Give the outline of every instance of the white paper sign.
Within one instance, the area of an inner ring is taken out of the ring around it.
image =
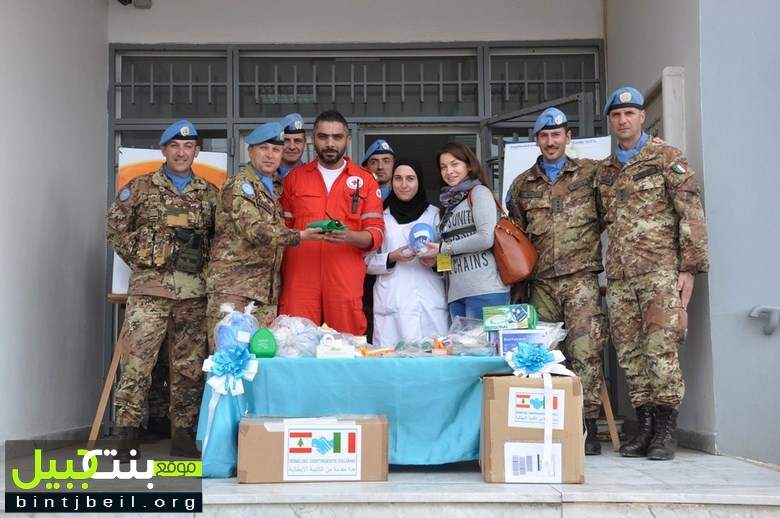
[[[505,143],[504,150],[504,157],[501,201],[505,203],[507,193],[514,179],[528,169],[533,166],[541,152],[535,142]],[[581,139],[573,139],[566,151],[567,155],[572,158],[586,158],[600,160],[609,156],[611,152],[611,140],[609,136]]]
[[[114,252],[112,283],[112,293],[126,294],[128,292],[129,282],[131,271],[130,267]]]
[[[283,481],[335,481],[339,480],[356,481],[361,479],[361,426],[344,424],[299,424],[286,422],[284,428],[284,450]]]
[[[156,170],[164,162],[164,157],[159,149],[141,149],[120,147],[118,151],[117,158],[118,171],[117,182],[117,190],[123,186],[140,171],[147,172]],[[227,154],[215,152],[200,152],[192,168],[204,174],[205,178],[211,180],[217,179],[222,175],[226,177],[227,171]],[[112,293],[124,294],[128,291],[131,268],[114,252],[112,283]]]
[[[562,483],[562,448],[560,443],[552,443],[552,462],[545,464],[542,457],[544,448],[544,444],[538,443],[508,442],[504,446],[505,482],[538,483]]]
[[[509,391],[508,404],[508,427],[544,429],[545,414],[544,397],[544,388],[537,388],[510,387]],[[555,389],[552,392],[552,430],[564,430],[564,416],[565,390]]]

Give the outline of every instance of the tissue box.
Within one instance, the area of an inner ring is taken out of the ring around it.
[[[499,331],[498,349],[497,354],[502,355],[513,350],[521,342],[546,345],[548,332],[547,329],[505,329]]]
[[[529,304],[515,304],[511,305],[491,306],[483,308],[483,325],[485,331],[495,331],[503,329],[533,329],[536,327],[537,315],[535,308]]]

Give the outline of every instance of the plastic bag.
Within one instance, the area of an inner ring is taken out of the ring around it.
[[[564,322],[540,322],[537,322],[536,330],[545,330],[544,344],[547,348],[549,350],[556,348],[567,336],[567,332],[564,328]]]
[[[489,356],[495,354],[495,350],[489,342],[488,335],[484,330],[483,324],[483,320],[456,316],[453,320],[448,332],[446,342],[452,355],[469,356]]]
[[[429,339],[425,339],[414,341],[400,341],[395,344],[395,352],[398,357],[409,357],[430,356],[433,348],[433,338]]]
[[[227,314],[216,324],[214,331],[215,342],[217,351],[226,351],[238,347],[247,348],[252,336],[259,328],[259,322],[251,313],[254,309],[254,303],[248,304],[242,312],[236,310],[234,304],[226,303],[220,306],[220,311]]]
[[[269,327],[277,342],[277,356],[282,357],[312,357],[316,356],[316,348],[320,341],[323,331],[310,320],[302,317],[293,317],[286,315],[280,315],[273,321]]]

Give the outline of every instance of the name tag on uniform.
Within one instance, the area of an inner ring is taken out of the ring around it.
[[[441,254],[437,254],[436,262],[436,266],[437,272],[448,272],[452,270],[452,261],[451,257]]]
[[[166,225],[170,227],[188,227],[188,215],[187,211],[179,208],[170,207],[166,209]]]

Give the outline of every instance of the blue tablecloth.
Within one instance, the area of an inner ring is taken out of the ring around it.
[[[220,398],[210,430],[206,450],[202,454],[204,477],[234,477],[237,457],[237,429],[243,410],[252,415],[282,417],[312,417],[342,414],[378,414],[387,416],[389,435],[389,460],[390,464],[431,465],[478,459],[482,390],[480,378],[484,373],[512,371],[501,357],[428,357],[422,358],[328,359],[300,358],[283,358],[261,359],[258,373],[253,382],[245,383],[246,394],[238,397],[224,396]],[[198,439],[203,441],[207,430],[208,405],[212,395],[211,387],[206,385],[200,413]]]

